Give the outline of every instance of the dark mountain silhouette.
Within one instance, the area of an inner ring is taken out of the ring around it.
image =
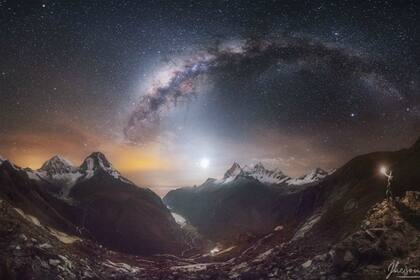
[[[182,245],[182,240],[179,228],[170,213],[157,195],[148,189],[140,188],[120,175],[112,166],[102,153],[94,153],[85,159],[80,168],[73,167],[66,161],[59,157],[54,157],[43,165],[41,169],[36,171],[24,170],[5,160],[0,167],[0,195],[14,206],[38,218],[42,224],[56,228],[68,233],[87,237],[116,250],[136,254],[170,253],[180,252]]]
[[[58,275],[65,279],[334,279],[384,279],[389,273],[388,268],[397,261],[400,267],[420,268],[420,140],[411,147],[396,152],[376,152],[356,157],[332,173],[316,170],[300,178],[274,183],[274,179],[282,180],[285,175],[279,171],[273,172],[264,168],[260,164],[253,168],[242,168],[236,163],[221,180],[209,179],[202,185],[192,188],[182,188],[168,193],[164,200],[173,211],[185,218],[182,229],[178,227],[160,199],[150,190],[139,188],[116,171],[102,153],[92,153],[80,167],[74,167],[61,158],[54,158],[37,171],[19,168],[6,160],[0,160],[0,249],[0,279],[54,279]],[[383,165],[393,172],[392,186],[393,200],[385,200],[386,177],[378,171]],[[203,242],[196,242],[181,254],[185,230],[191,239],[204,237]],[[419,276],[413,272],[408,276]]]
[[[244,235],[257,236],[269,232],[278,225],[283,225],[293,230],[310,225],[315,240],[319,234],[330,237],[325,242],[335,241],[358,225],[370,207],[384,199],[385,193],[386,178],[379,171],[380,166],[386,166],[393,170],[394,177],[392,186],[394,195],[400,196],[409,190],[420,191],[420,173],[417,166],[420,162],[420,146],[419,141],[410,148],[395,152],[379,152],[358,156],[330,175],[315,183],[292,187],[287,184],[274,185],[264,184],[257,180],[238,172],[237,179],[226,183],[220,183],[216,180],[208,181],[201,186],[194,188],[184,188],[171,191],[162,199],[169,207],[189,220],[203,234],[212,239],[233,239]]]

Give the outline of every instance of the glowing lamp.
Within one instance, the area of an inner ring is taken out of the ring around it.
[[[387,176],[387,168],[384,166],[383,165],[380,169],[380,173],[381,173],[386,176]]]

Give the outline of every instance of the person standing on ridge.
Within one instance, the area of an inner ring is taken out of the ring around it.
[[[387,181],[386,191],[385,193],[387,201],[389,202],[393,200],[393,197],[391,187],[391,183],[393,178],[391,169],[388,172],[387,168],[383,167],[381,169],[381,173],[385,175],[386,176],[388,180]]]

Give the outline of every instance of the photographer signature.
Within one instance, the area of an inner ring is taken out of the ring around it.
[[[401,266],[399,261],[393,260],[388,267],[388,273],[386,277],[386,279],[390,279],[390,277],[394,275],[398,278],[415,279],[417,278],[420,279],[420,269],[418,268],[414,268],[406,266]]]

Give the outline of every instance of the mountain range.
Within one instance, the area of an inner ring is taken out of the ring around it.
[[[311,171],[307,174],[297,178],[292,178],[284,174],[281,170],[277,169],[271,170],[265,168],[261,162],[259,162],[252,167],[246,166],[242,168],[239,164],[235,162],[226,172],[221,180],[215,180],[214,182],[217,184],[224,184],[229,183],[234,181],[240,177],[248,177],[253,178],[264,184],[273,185],[273,184],[300,185],[308,184],[316,182],[322,179],[333,172],[334,170],[328,172],[323,170],[320,168],[316,168]]]
[[[260,163],[250,167],[233,164],[220,179],[208,179],[201,186],[180,188],[169,192],[162,200],[149,189],[138,187],[118,172],[101,152],[92,153],[78,167],[58,156],[53,157],[37,170],[19,167],[7,160],[0,158],[0,259],[0,279],[150,279],[384,279],[390,273],[389,266],[420,268],[420,139],[409,148],[391,152],[375,152],[358,156],[331,173],[316,168],[307,175],[297,178],[290,178],[278,170],[268,170]],[[384,197],[388,178],[380,171],[384,168],[392,172],[391,186],[393,198],[388,200]],[[393,270],[393,277],[405,275]],[[419,276],[412,271],[405,276]]]
[[[14,165],[7,160],[3,160],[0,167],[0,197],[11,202],[26,213],[36,213],[42,223],[72,234],[76,234],[82,237],[88,237],[111,248],[130,253],[143,254],[149,254],[163,252],[177,252],[182,246],[181,236],[177,224],[168,210],[157,195],[149,189],[139,187],[121,175],[110,163],[102,153],[96,152],[88,156],[79,167],[75,167],[61,157],[55,156],[43,164],[39,170],[23,169]]]
[[[222,179],[207,179],[201,186],[181,188],[170,191],[163,199],[170,209],[183,216],[201,231],[205,235],[216,240],[222,239],[227,240],[236,240],[244,235],[257,236],[272,230],[276,225],[284,223],[286,219],[295,219],[295,207],[302,198],[303,190],[320,182],[331,173],[324,171],[318,167],[306,175],[296,178],[288,177],[278,169],[272,170],[266,169],[261,162],[251,167],[246,166],[242,168],[238,163],[234,163],[226,172]]]

